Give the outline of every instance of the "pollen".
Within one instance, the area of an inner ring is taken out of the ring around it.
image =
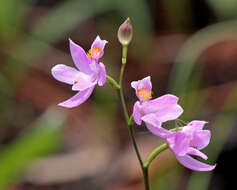
[[[99,48],[93,48],[89,50],[87,54],[88,57],[92,59],[96,59],[100,54],[101,53],[101,49]]]
[[[142,89],[138,89],[138,96],[144,101],[146,101],[152,98],[151,91],[145,88],[140,88]]]

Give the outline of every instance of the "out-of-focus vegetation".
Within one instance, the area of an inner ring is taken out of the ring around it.
[[[123,1],[95,0],[85,1],[81,0],[41,1],[34,0],[12,1],[2,0],[0,4],[0,147],[0,189],[24,190],[53,189],[112,189],[142,189],[139,170],[135,155],[131,151],[118,100],[113,89],[108,85],[96,89],[93,96],[85,103],[77,108],[70,110],[57,107],[51,110],[49,106],[54,105],[72,96],[71,90],[53,79],[50,73],[51,67],[59,63],[72,65],[67,40],[71,38],[85,49],[89,49],[91,43],[98,34],[109,42],[105,50],[103,61],[109,74],[116,78],[118,74],[121,50],[116,38],[118,27],[126,17],[130,17],[134,28],[134,35],[132,43],[128,51],[128,63],[125,73],[124,83],[126,99],[130,112],[135,100],[134,92],[130,87],[130,82],[148,75],[152,77],[154,97],[170,92],[180,97],[180,101],[185,111],[181,119],[188,121],[196,119],[209,121],[208,127],[213,135],[210,145],[206,150],[210,163],[217,163],[217,167],[213,173],[201,173],[191,172],[178,165],[172,154],[167,151],[152,164],[151,177],[153,189],[215,189],[217,182],[220,189],[227,189],[234,181],[230,178],[226,178],[226,170],[223,166],[230,157],[226,157],[225,151],[235,152],[237,145],[235,135],[236,131],[237,97],[236,87],[237,73],[237,39],[236,2],[232,0],[223,1],[219,0],[198,1],[190,0],[185,0],[180,3],[169,0],[137,0]],[[159,138],[147,133],[145,127],[136,128],[136,136],[144,159],[152,149],[162,143]],[[45,168],[41,172],[35,165]],[[58,114],[59,109],[66,111]]]
[[[32,124],[31,128],[26,131],[24,135],[21,136],[16,139],[10,144],[3,148],[2,149],[0,155],[1,170],[0,173],[0,189],[6,188],[6,186],[19,179],[19,175],[22,175],[23,169],[30,163],[35,159],[41,156],[49,155],[49,153],[55,152],[60,147],[61,139],[61,128],[64,120],[62,115],[57,114],[55,110],[51,109],[52,110],[48,111],[42,116],[34,123]]]

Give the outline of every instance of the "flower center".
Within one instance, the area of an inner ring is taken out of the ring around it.
[[[101,53],[101,49],[99,48],[93,48],[89,50],[87,54],[88,57],[92,59],[96,59],[100,54]]]
[[[140,88],[142,89],[138,89],[138,95],[142,101],[146,101],[152,98],[151,91],[145,88]]]

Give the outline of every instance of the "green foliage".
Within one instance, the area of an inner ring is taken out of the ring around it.
[[[60,147],[61,128],[64,118],[60,115],[52,112],[56,112],[52,110],[47,112],[34,123],[32,125],[29,130],[24,133],[24,134],[15,140],[9,145],[3,148],[2,149],[0,155],[0,189],[4,189],[10,184],[14,182],[18,179],[23,172],[27,165],[28,165],[34,160],[38,158],[49,154],[56,151]]]
[[[209,47],[219,42],[230,39],[236,39],[237,25],[237,20],[231,21],[223,22],[211,25],[197,32],[188,39],[184,44],[177,57],[175,61],[176,62],[172,70],[171,77],[169,83],[170,90],[177,95],[184,93],[186,88],[195,64],[201,54]]]
[[[207,1],[209,4],[213,9],[217,15],[218,16],[221,18],[229,18],[236,17],[237,15],[237,5],[236,0],[224,0],[226,1],[218,0],[209,0]]]

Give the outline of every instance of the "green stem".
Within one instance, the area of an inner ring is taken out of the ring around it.
[[[128,126],[132,126],[134,123],[133,115],[131,115],[129,119]]]
[[[144,166],[143,171],[144,179],[145,189],[148,190],[150,189],[149,182],[149,177],[148,170],[148,166],[146,169]]]
[[[122,85],[123,81],[123,76],[126,63],[127,50],[127,46],[123,46],[122,57],[122,64],[120,72],[120,77],[119,81],[120,91],[119,90],[120,94],[120,97],[122,105],[124,115],[127,125],[129,121],[129,118],[125,102],[124,98]]]
[[[142,170],[144,176],[143,164],[143,161],[142,161],[138,147],[136,143],[136,141],[134,135],[133,127],[131,126],[127,126],[130,138],[132,141],[133,146],[135,150],[139,163]]]
[[[169,143],[165,143],[161,145],[155,149],[153,151],[149,156],[147,160],[144,164],[143,166],[144,168],[148,168],[151,162],[155,159],[158,154],[165,150],[169,147],[168,144]]]
[[[131,115],[130,119],[128,113],[124,98],[123,91],[122,82],[123,84],[123,76],[126,63],[127,59],[127,46],[123,46],[122,55],[122,64],[120,72],[120,76],[119,85],[120,86],[119,93],[123,110],[124,116],[126,121],[127,127],[129,134],[131,140],[134,148],[140,165],[143,175],[144,179],[145,187],[146,190],[149,190],[149,188],[148,173],[147,169],[144,169],[143,164],[143,162],[141,158],[140,153],[138,149],[134,135],[133,129],[132,124],[133,126],[133,118]]]
[[[126,45],[124,45],[122,51],[122,64],[125,65],[127,60],[127,52],[128,46]]]
[[[107,75],[106,78],[109,83],[117,89],[119,90],[120,88],[120,86],[111,76]]]

